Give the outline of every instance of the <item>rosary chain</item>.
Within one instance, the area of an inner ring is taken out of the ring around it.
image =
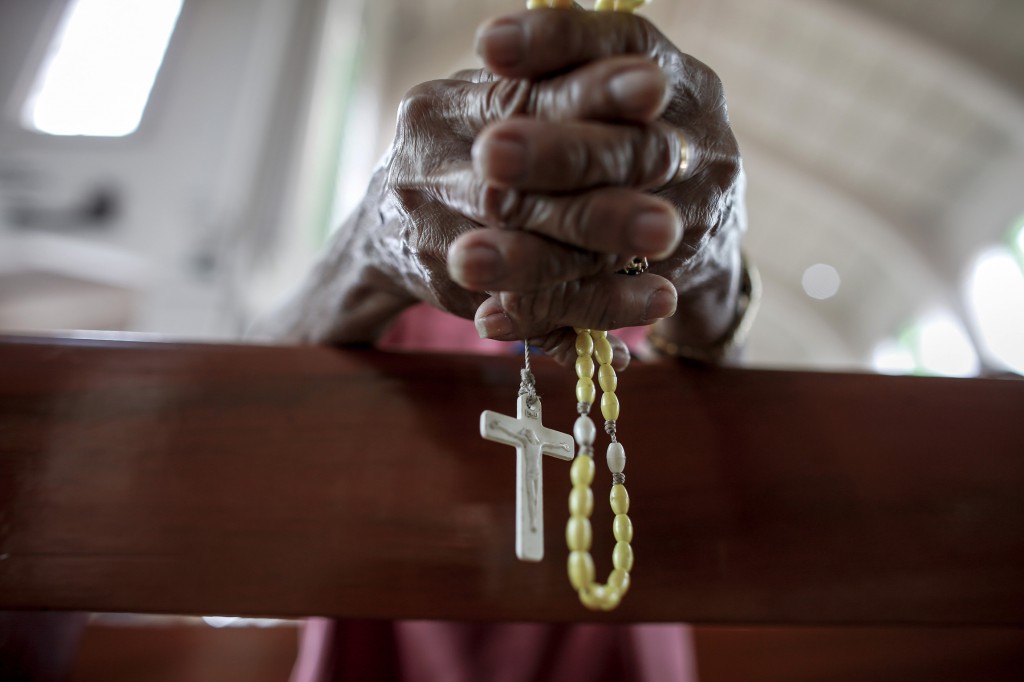
[[[629,588],[634,556],[631,544],[633,529],[628,515],[629,497],[624,484],[625,451],[618,441],[616,425],[619,414],[619,401],[615,394],[617,378],[611,364],[612,353],[606,332],[586,329],[577,329],[576,348],[577,352],[576,371],[578,379],[576,390],[578,418],[573,432],[579,448],[570,470],[573,486],[569,501],[570,517],[565,531],[569,550],[568,571],[570,581],[577,590],[582,603],[591,610],[610,610],[616,608]],[[613,568],[606,584],[596,584],[594,564],[590,552],[592,533],[590,519],[593,509],[593,493],[591,487],[594,475],[593,445],[597,429],[588,414],[596,399],[596,389],[594,382],[595,358],[598,363],[598,379],[602,391],[601,410],[605,420],[605,430],[610,439],[607,458],[612,477],[610,504],[615,516],[613,531],[616,543],[613,553]],[[596,0],[594,10],[633,12],[647,0]],[[573,0],[527,0],[528,8],[573,8]],[[525,386],[529,369],[527,348],[527,364],[523,374]]]
[[[536,404],[539,398],[536,390],[535,379],[531,369],[530,358],[530,350],[528,342],[524,339],[524,367],[520,370],[521,378],[521,382],[518,395],[526,397],[526,403],[528,407],[533,408]]]
[[[631,544],[633,533],[632,523],[628,515],[629,497],[624,484],[625,450],[616,438],[619,403],[615,393],[617,377],[612,366],[612,351],[606,332],[586,329],[577,329],[576,348],[577,398],[579,415],[573,433],[579,448],[570,470],[572,486],[569,499],[570,516],[566,528],[566,537],[569,554],[567,568],[570,582],[576,590],[583,605],[593,610],[611,610],[617,607],[628,590],[634,558]],[[606,584],[595,582],[595,566],[591,555],[592,531],[590,520],[593,510],[593,493],[591,487],[595,472],[593,445],[596,435],[596,426],[588,414],[596,398],[597,388],[594,383],[595,359],[599,385],[602,391],[601,410],[605,420],[605,429],[611,439],[607,454],[608,466],[612,473],[612,484],[609,500],[614,515],[613,532],[616,543],[612,556],[613,568]]]

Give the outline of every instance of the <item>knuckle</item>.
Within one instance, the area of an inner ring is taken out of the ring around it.
[[[626,19],[628,23],[626,36],[627,50],[631,52],[646,54],[653,57],[660,46],[667,41],[661,32],[647,19],[638,15],[628,14]]]
[[[643,184],[644,167],[648,162],[644,152],[646,147],[645,138],[640,128],[629,128],[625,139],[619,142],[618,165],[616,177],[619,181],[629,186],[638,186]]]
[[[724,188],[730,188],[735,186],[739,182],[742,166],[740,158],[736,149],[734,139],[730,132],[729,139],[733,140],[733,144],[714,155],[709,164],[716,172],[719,185]],[[723,144],[720,139],[719,144]]]
[[[408,214],[418,210],[431,199],[423,190],[423,183],[419,180],[422,175],[422,170],[404,151],[407,146],[396,141],[395,152],[386,169],[385,191],[390,204],[401,208],[404,213]]]
[[[563,174],[574,185],[583,184],[587,185],[601,183],[609,176],[609,171],[616,165],[615,154],[605,150],[600,150],[595,147],[595,142],[582,137],[573,137],[565,145],[564,167]]]
[[[483,180],[478,195],[478,201],[477,212],[485,224],[496,227],[506,228],[522,226],[527,211],[526,207],[528,203],[521,192],[515,188],[503,187]]]
[[[558,236],[564,241],[584,247],[586,244],[594,208],[595,199],[592,194],[582,198],[566,200],[560,205],[556,221]]]
[[[396,180],[388,189],[391,201],[395,205],[399,207],[406,213],[410,213],[418,209],[425,202],[422,194],[414,190],[409,189],[401,184],[401,180]]]
[[[403,128],[422,121],[433,116],[437,105],[437,80],[418,84],[409,89],[402,98],[400,102],[398,115],[399,127]]]
[[[726,128],[703,129],[693,142],[692,147],[695,156],[691,177],[699,174],[708,180],[707,184],[724,189],[735,185],[740,178],[742,165],[735,137],[730,129]]]
[[[479,120],[501,120],[532,110],[532,102],[535,90],[530,81],[523,79],[503,79],[490,82],[483,91],[483,96],[479,98]]]
[[[559,81],[548,81],[540,83],[531,88],[531,96],[527,113],[548,121],[559,122],[587,116],[589,108],[603,109],[598,105],[588,105],[588,99],[601,98],[610,99],[604,88],[597,87],[593,80],[585,77],[590,74],[578,74]],[[602,108],[610,109],[606,101]]]
[[[716,104],[724,100],[724,86],[721,78],[709,65],[689,55],[686,60],[694,90],[702,95],[703,102]]]
[[[521,325],[524,321],[529,320],[533,323],[536,323],[536,318],[531,314],[531,310],[535,307],[533,299],[537,296],[511,292],[502,292],[500,296],[501,307],[514,322]]]
[[[714,115],[724,118],[727,110],[723,84],[719,75],[707,65],[691,55],[679,54],[672,62],[667,71],[674,75],[673,99],[669,106],[675,120],[683,120]]]
[[[640,171],[643,176],[640,180],[645,186],[656,187],[663,185],[671,180],[676,174],[679,161],[679,145],[677,136],[668,126],[660,125],[652,129],[652,134],[646,136],[640,157],[646,162]]]
[[[495,81],[495,75],[486,69],[480,68],[478,69],[465,69],[455,72],[451,77],[452,79],[466,81],[472,83],[485,83]]]
[[[575,277],[576,268],[574,267],[576,258],[575,254],[565,257],[565,253],[560,250],[546,249],[542,252],[543,256],[535,261],[536,275],[536,281],[561,283]]]
[[[415,177],[419,174],[419,169],[409,163],[401,152],[402,146],[396,143],[396,149],[386,168],[386,179],[384,183],[384,189],[386,193],[386,201],[390,204],[398,207],[405,213],[409,213],[417,209],[425,203],[426,199],[423,192],[419,190]]]

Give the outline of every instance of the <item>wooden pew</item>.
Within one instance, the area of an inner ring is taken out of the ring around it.
[[[622,378],[620,434],[630,457],[627,471],[636,533],[634,587],[618,611],[599,615],[582,609],[566,582],[563,533],[568,471],[564,462],[545,462],[546,560],[539,564],[520,563],[513,554],[514,453],[478,437],[478,413],[485,407],[511,413],[518,384],[517,358],[404,355],[352,350],[7,338],[0,345],[0,610],[45,609],[160,613],[571,621],[677,621],[726,624],[884,624],[1020,626],[1024,623],[1024,381],[964,380],[634,365]],[[572,373],[543,361],[534,367],[548,424],[568,431],[574,416]],[[595,556],[601,576],[609,570],[610,520],[605,503],[595,511]]]

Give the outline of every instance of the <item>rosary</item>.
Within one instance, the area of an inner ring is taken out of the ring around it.
[[[575,422],[572,437],[543,426],[541,422],[541,401],[536,392],[530,365],[529,344],[524,342],[524,363],[515,419],[490,411],[481,413],[481,437],[517,447],[516,500],[516,555],[523,561],[540,561],[543,557],[542,454],[571,461],[570,476],[572,487],[568,500],[569,516],[565,533],[569,552],[567,566],[568,578],[583,605],[593,610],[611,610],[617,607],[629,588],[634,558],[631,545],[633,530],[629,515],[629,497],[624,484],[625,451],[617,436],[616,426],[620,409],[616,393],[617,377],[612,365],[612,348],[605,331],[576,328],[576,394],[578,417]],[[610,441],[607,450],[607,464],[612,476],[610,504],[614,516],[613,533],[616,542],[612,555],[613,568],[605,584],[596,582],[594,561],[590,553],[592,534],[590,519],[595,504],[591,487],[595,474],[594,450],[597,428],[589,413],[596,400],[598,385],[602,391],[600,407]],[[597,0],[595,11],[634,11],[645,0]],[[527,0],[530,9],[547,7],[569,9],[573,6],[572,0]],[[646,259],[635,259],[625,274],[639,274],[646,269]],[[574,459],[572,452],[574,440],[579,447]]]

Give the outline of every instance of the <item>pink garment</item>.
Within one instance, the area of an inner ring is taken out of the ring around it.
[[[331,682],[339,680],[400,680],[404,682],[609,682],[623,680],[642,682],[696,682],[697,674],[690,627],[678,624],[601,625],[570,625],[531,623],[463,623],[432,621],[337,621],[313,617],[302,628],[300,650],[290,682]],[[388,350],[449,351],[498,354],[513,352],[513,344],[479,339],[472,321],[450,316],[423,304],[407,310],[378,345]],[[643,328],[631,328],[616,333],[632,346],[643,338]]]
[[[316,617],[303,624],[299,654],[291,682],[317,682],[387,680],[414,682],[697,682],[697,670],[689,626],[672,624],[602,625],[564,625],[532,623],[477,624],[434,621],[337,621]]]
[[[420,304],[405,311],[378,344],[379,348],[387,350],[462,352],[485,354],[511,353],[514,346],[510,343],[479,338],[472,321],[447,314],[425,304]],[[616,330],[615,334],[631,348],[638,348],[645,340],[646,327],[631,327]]]

